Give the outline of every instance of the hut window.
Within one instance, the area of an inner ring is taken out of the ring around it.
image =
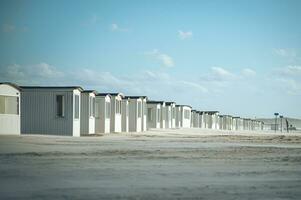
[[[110,118],[111,110],[110,103],[108,102],[106,102],[106,109],[105,107],[106,111],[106,118]]]
[[[5,96],[0,96],[0,114],[11,114],[18,115],[19,113],[19,97]]]
[[[148,112],[147,110],[148,116],[148,121],[153,121],[152,108],[148,108]]]
[[[74,111],[74,117],[75,119],[79,119],[79,95],[75,95]]]
[[[56,115],[59,117],[64,117],[64,96],[62,95],[56,95]]]
[[[142,106],[141,102],[138,102],[138,117],[141,117],[142,115]]]
[[[190,111],[189,110],[185,110],[184,113],[184,118],[186,119],[190,119]]]

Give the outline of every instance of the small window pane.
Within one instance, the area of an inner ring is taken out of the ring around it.
[[[62,95],[57,95],[56,98],[56,102],[57,110],[56,108],[57,113],[56,113],[58,117],[64,117],[64,96]]]
[[[152,108],[148,108],[148,112],[147,110],[148,116],[148,121],[153,121],[152,116],[153,116],[152,113]]]
[[[0,114],[13,114],[18,115],[19,113],[19,99],[18,97],[6,96],[0,96]]]

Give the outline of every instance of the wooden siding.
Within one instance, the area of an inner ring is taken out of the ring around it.
[[[35,134],[54,135],[58,135],[73,136],[73,91],[50,90],[32,89],[23,89],[21,96],[21,134]],[[64,102],[65,116],[62,118],[56,116],[56,95],[64,95]]]

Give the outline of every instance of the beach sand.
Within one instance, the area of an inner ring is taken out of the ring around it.
[[[93,136],[77,138],[71,137],[47,136],[0,136],[0,199],[301,199],[301,133],[284,133],[240,131],[240,132],[205,130],[197,129],[174,129],[170,130],[152,130],[144,133],[110,134],[102,136]]]

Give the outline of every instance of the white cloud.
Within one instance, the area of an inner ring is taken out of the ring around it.
[[[279,48],[277,49],[273,49],[273,52],[277,55],[284,57],[296,57],[297,55],[297,53],[295,49]]]
[[[183,40],[186,39],[191,38],[193,35],[194,34],[190,31],[184,32],[186,31],[179,30],[178,33],[179,38]]]
[[[244,68],[246,69],[243,69],[241,73],[242,73],[243,76],[255,76],[256,74],[257,73],[253,70],[249,68]]]
[[[236,75],[230,72],[223,68],[219,67],[211,67],[211,72],[203,75],[201,75],[201,81],[206,81],[221,82],[230,81],[236,79],[237,77]]]
[[[3,24],[2,27],[2,31],[7,33],[12,32],[16,30],[16,27],[14,25],[10,24]]]
[[[159,52],[159,50],[155,49],[153,51],[145,53],[147,55],[149,55],[160,61],[165,67],[172,67],[174,66],[174,62],[172,57],[166,54]]]
[[[118,27],[120,26],[114,23],[112,24],[111,25],[111,29],[112,31],[121,32],[128,32],[129,30],[130,29]]]
[[[64,76],[64,73],[56,69],[55,67],[43,62],[38,64],[32,65],[26,65],[22,66],[17,64],[9,65],[3,68],[0,68],[0,74],[4,76],[0,77],[6,81],[13,82],[15,82],[21,84],[28,83],[26,84],[51,81],[56,82],[54,81],[58,80]]]
[[[301,66],[287,66],[285,67],[276,69],[275,71],[277,75],[284,77],[291,77],[300,78],[301,80]]]

